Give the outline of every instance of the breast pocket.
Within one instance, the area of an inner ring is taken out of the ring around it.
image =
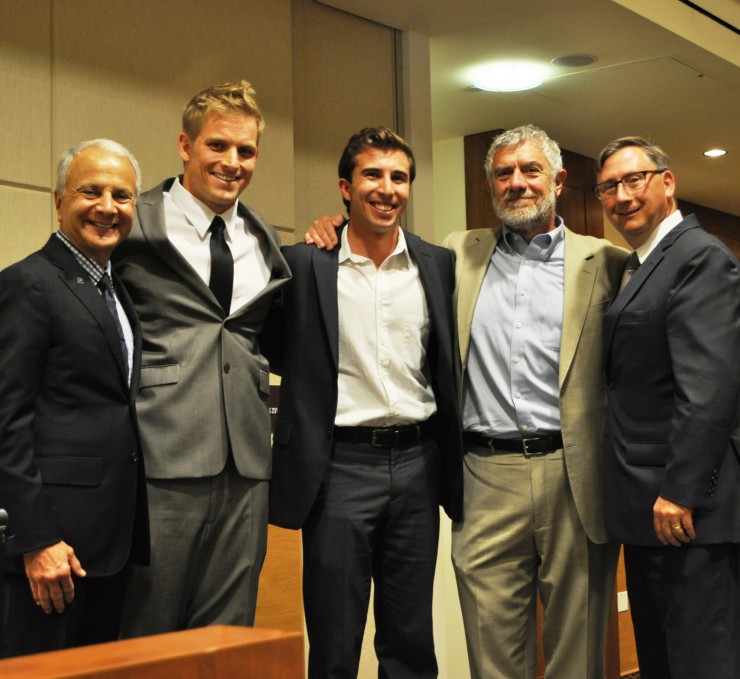
[[[143,388],[179,383],[181,364],[170,364],[168,365],[143,366],[141,370],[140,387]]]

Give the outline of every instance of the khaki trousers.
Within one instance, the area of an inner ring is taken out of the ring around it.
[[[619,546],[592,544],[582,528],[569,487],[562,449],[545,456],[528,458],[516,453],[495,453],[484,447],[470,446],[464,458],[464,519],[452,527],[452,555],[461,603],[472,679],[534,679],[536,675],[536,599],[538,590],[544,606],[543,643],[547,679],[603,679],[605,671],[605,639],[614,586]]]

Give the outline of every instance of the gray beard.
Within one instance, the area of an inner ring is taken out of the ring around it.
[[[548,224],[555,214],[556,195],[553,187],[549,194],[541,198],[530,206],[517,208],[509,208],[506,204],[506,197],[499,199],[494,198],[493,203],[494,212],[501,222],[514,232],[524,234]]]

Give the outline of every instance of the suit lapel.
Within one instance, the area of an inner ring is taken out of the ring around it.
[[[689,215],[676,226],[668,232],[647,258],[634,273],[628,286],[617,295],[605,318],[604,333],[605,349],[605,356],[609,356],[614,333],[620,316],[624,309],[638,293],[665,258],[665,253],[685,231],[694,228],[699,228],[699,223],[695,215]]]
[[[460,357],[463,365],[466,365],[470,339],[470,332],[474,313],[478,298],[491,258],[501,236],[502,232],[491,229],[475,230],[475,233],[466,244],[461,260],[457,265],[459,277],[456,293],[457,317],[459,333]]]
[[[443,355],[452,355],[448,339],[448,333],[444,331],[444,312],[443,307],[445,296],[435,262],[430,253],[428,244],[416,235],[403,231],[410,254],[418,268],[421,282],[425,293],[427,306],[432,323],[432,328],[440,345]]]
[[[112,354],[124,381],[128,386],[128,368],[125,364],[117,329],[115,322],[101,294],[88,275],[75,259],[74,256],[56,236],[52,236],[44,249],[54,264],[60,268],[59,276],[63,283],[88,311],[96,321]]]
[[[275,289],[291,278],[288,265],[281,252],[276,232],[268,230],[266,225],[256,213],[241,203],[238,203],[238,211],[240,215],[250,227],[254,233],[256,233],[266,260],[267,265],[270,270],[270,278],[264,288],[245,304],[233,312],[230,316],[237,316],[245,313],[265,295],[271,295]]]
[[[133,302],[128,294],[124,284],[113,269],[113,279],[117,295],[131,326],[133,337],[133,354],[131,380],[131,392],[135,399],[139,386],[140,369],[142,348],[142,336],[140,323]]]
[[[167,235],[164,208],[164,192],[170,188],[175,179],[169,179],[141,196],[137,209],[138,224],[144,238],[165,264],[176,272],[178,276],[185,281],[202,296],[207,298],[220,307],[213,294],[197,273],[177,249],[172,244]]]
[[[318,302],[335,369],[338,369],[338,360],[339,356],[338,349],[338,296],[337,292],[338,278],[338,263],[339,245],[330,252],[313,247],[311,249],[311,261],[317,290]],[[341,229],[337,234],[341,239]]]
[[[564,227],[564,302],[560,353],[559,380],[561,389],[570,368],[586,321],[596,279],[597,267],[587,241],[578,237],[569,230]]]

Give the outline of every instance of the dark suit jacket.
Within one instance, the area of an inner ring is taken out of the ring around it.
[[[605,437],[605,505],[608,534],[615,540],[634,545],[660,545],[653,529],[652,507],[659,496],[694,509],[695,544],[740,542],[740,363],[740,277],[737,260],[722,244],[701,229],[695,216],[691,214],[661,240],[613,303],[605,318],[605,347],[608,393],[608,410]]]
[[[42,249],[0,273],[0,503],[11,515],[7,548],[13,570],[23,573],[22,554],[65,540],[73,548],[88,576],[106,576],[119,572],[129,560],[146,564],[149,549],[145,491],[133,398],[138,386],[141,340],[140,331],[130,298],[114,275],[118,295],[133,328],[135,342],[133,375],[130,389],[115,322],[96,286],[55,234]]]
[[[265,288],[244,306],[226,315],[208,286],[167,238],[163,194],[175,179],[169,179],[141,195],[137,203],[136,219],[129,238],[114,252],[113,264],[126,285],[142,323],[143,343],[141,386],[137,406],[148,477],[162,479],[213,477],[223,469],[230,449],[240,475],[255,479],[270,479],[271,467],[269,400],[269,364],[260,351],[258,337],[275,291],[291,277],[279,247],[279,239],[274,229],[240,202],[238,212],[252,226],[263,247],[272,276]]]
[[[313,504],[323,480],[332,445],[332,435],[337,405],[338,351],[338,316],[337,283],[339,246],[330,252],[301,244],[283,249],[293,274],[293,283],[285,288],[279,308],[269,319],[264,346],[273,364],[273,371],[282,375],[273,451],[273,474],[270,493],[270,522],[277,525],[295,529],[302,526]],[[455,345],[452,300],[454,285],[454,257],[448,250],[426,243],[417,236],[404,231],[410,255],[418,266],[432,325],[427,353],[427,358],[437,406],[435,418],[435,436],[441,452],[442,470],[441,504],[452,518],[460,518],[462,511],[462,452],[453,351]]]

